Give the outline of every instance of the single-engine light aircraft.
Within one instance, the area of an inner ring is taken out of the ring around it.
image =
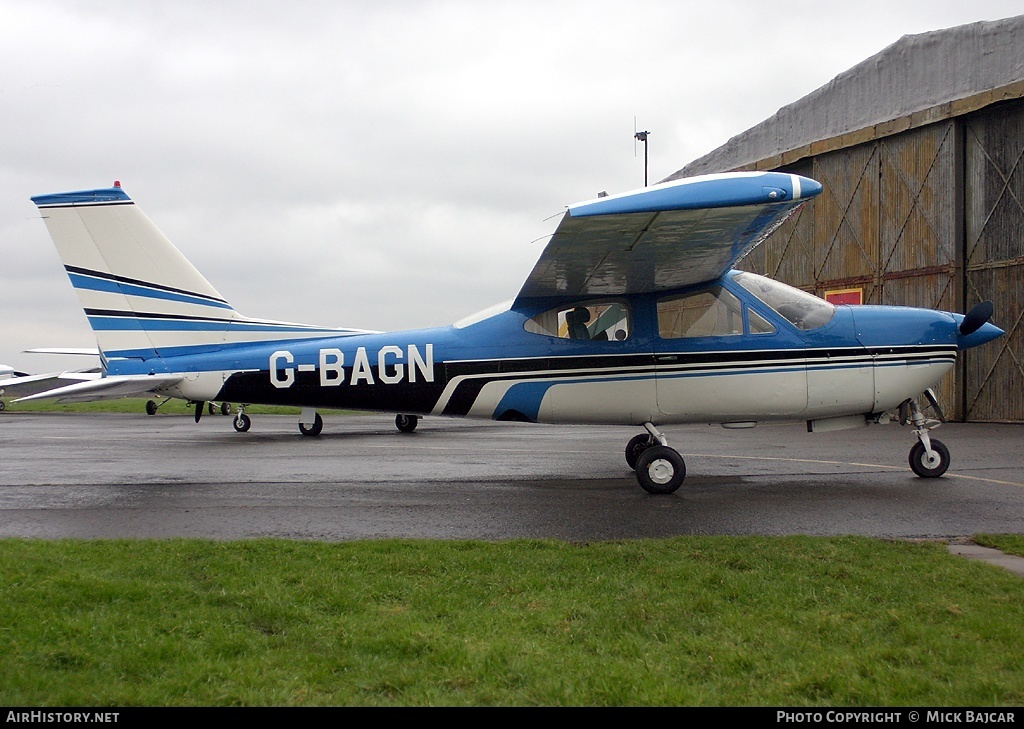
[[[954,364],[958,351],[985,343],[1003,333],[989,322],[993,305],[984,301],[965,315],[904,307],[833,305],[809,293],[735,267],[738,261],[823,188],[814,180],[781,172],[740,172],[681,179],[569,206],[516,298],[447,327],[385,333],[355,329],[337,329],[251,318],[239,314],[154,226],[120,187],[33,196],[97,338],[103,376],[22,398],[78,401],[148,394],[192,401],[197,422],[207,402],[238,403],[233,426],[242,433],[250,428],[247,404],[299,405],[299,431],[312,437],[323,430],[319,407],[395,412],[398,430],[411,431],[425,415],[568,424],[622,424],[644,429],[629,441],[624,453],[642,488],[651,493],[674,493],[685,479],[685,463],[658,428],[663,424],[717,422],[729,427],[749,427],[763,420],[806,420],[810,431],[836,430],[898,417],[913,424],[916,439],[908,461],[919,477],[940,477],[949,465],[949,449],[928,434],[943,419],[930,389]]]

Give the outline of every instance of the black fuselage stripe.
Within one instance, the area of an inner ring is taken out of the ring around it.
[[[455,387],[442,411],[444,415],[463,416],[469,412],[483,388],[490,383],[507,381],[552,379],[561,380],[623,376],[666,376],[752,370],[769,369],[803,371],[809,368],[817,369],[848,368],[859,364],[866,367],[881,366],[915,365],[955,361],[955,347],[935,346],[931,347],[887,347],[877,350],[850,348],[827,352],[845,352],[847,356],[823,358],[822,350],[800,350],[730,353],[662,353],[680,358],[672,362],[660,361],[652,354],[610,358],[632,360],[632,364],[611,363],[603,356],[528,359],[518,360],[522,368],[517,371],[502,371],[502,360],[463,361],[446,363],[447,381],[463,378]],[[535,366],[531,369],[522,366],[531,361]],[[547,367],[537,366],[545,362]],[[745,355],[737,359],[736,354]]]

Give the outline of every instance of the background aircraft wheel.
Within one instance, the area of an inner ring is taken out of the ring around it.
[[[396,416],[395,423],[398,430],[404,433],[412,433],[417,427],[419,418],[413,415],[400,414]]]
[[[0,411],[4,411],[6,408],[6,404],[2,401],[0,401]]]
[[[323,420],[319,413],[317,413],[311,426],[307,426],[301,422],[299,422],[298,426],[301,433],[306,436],[317,436],[323,431]]]
[[[682,484],[685,477],[685,464],[678,452],[667,446],[655,445],[644,450],[637,459],[636,468],[636,477],[641,487],[646,491],[653,494],[666,494],[675,492]]]
[[[929,458],[924,446],[920,441],[914,444],[909,455],[909,465],[917,476],[924,478],[934,478],[942,476],[948,468],[950,461],[950,456],[947,447],[941,442],[934,439],[930,441],[933,457]]]
[[[231,405],[225,402],[221,403],[220,410],[222,415],[227,415],[231,414]]]
[[[147,400],[145,407],[146,414],[151,416],[156,414],[157,410],[157,406],[156,402],[152,400]]]
[[[638,458],[644,451],[653,445],[650,435],[646,433],[642,433],[637,435],[630,439],[625,449],[625,459],[630,468],[635,470]]]
[[[241,413],[234,419],[233,423],[234,429],[238,432],[247,432],[251,426],[251,419],[243,413]]]

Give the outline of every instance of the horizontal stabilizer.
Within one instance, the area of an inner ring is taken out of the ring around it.
[[[83,381],[49,390],[15,400],[15,402],[23,402],[47,399],[52,399],[58,402],[85,402],[133,396],[141,396],[162,388],[170,387],[182,381],[183,375],[176,374],[172,375],[134,375],[112,376]]]
[[[54,355],[99,356],[100,354],[99,349],[95,347],[90,348],[68,347],[55,347],[51,348],[36,348],[25,350],[25,353],[32,353]]]

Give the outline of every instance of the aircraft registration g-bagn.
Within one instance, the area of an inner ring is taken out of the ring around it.
[[[643,428],[626,446],[626,460],[646,492],[671,494],[684,482],[685,464],[658,427],[668,423],[715,423],[744,428],[766,420],[806,420],[810,431],[833,430],[892,419],[913,423],[916,439],[908,460],[922,477],[940,476],[949,466],[949,450],[928,434],[939,422],[917,403],[922,394],[939,410],[930,389],[954,364],[958,351],[985,343],[1003,332],[988,322],[993,306],[984,301],[965,315],[904,307],[833,305],[813,295],[762,276],[735,270],[736,263],[823,188],[815,181],[785,172],[722,173],[674,181],[569,206],[516,298],[447,327],[391,332],[330,328],[250,318],[239,314],[154,226],[120,187],[33,196],[96,336],[101,358],[101,376],[22,398],[82,401],[152,393],[193,402],[197,422],[206,402],[238,403],[233,427],[243,433],[252,424],[244,408],[254,403],[300,406],[299,430],[317,436],[324,425],[318,407],[394,412],[399,430],[411,432],[425,415],[568,424],[620,424]]]

